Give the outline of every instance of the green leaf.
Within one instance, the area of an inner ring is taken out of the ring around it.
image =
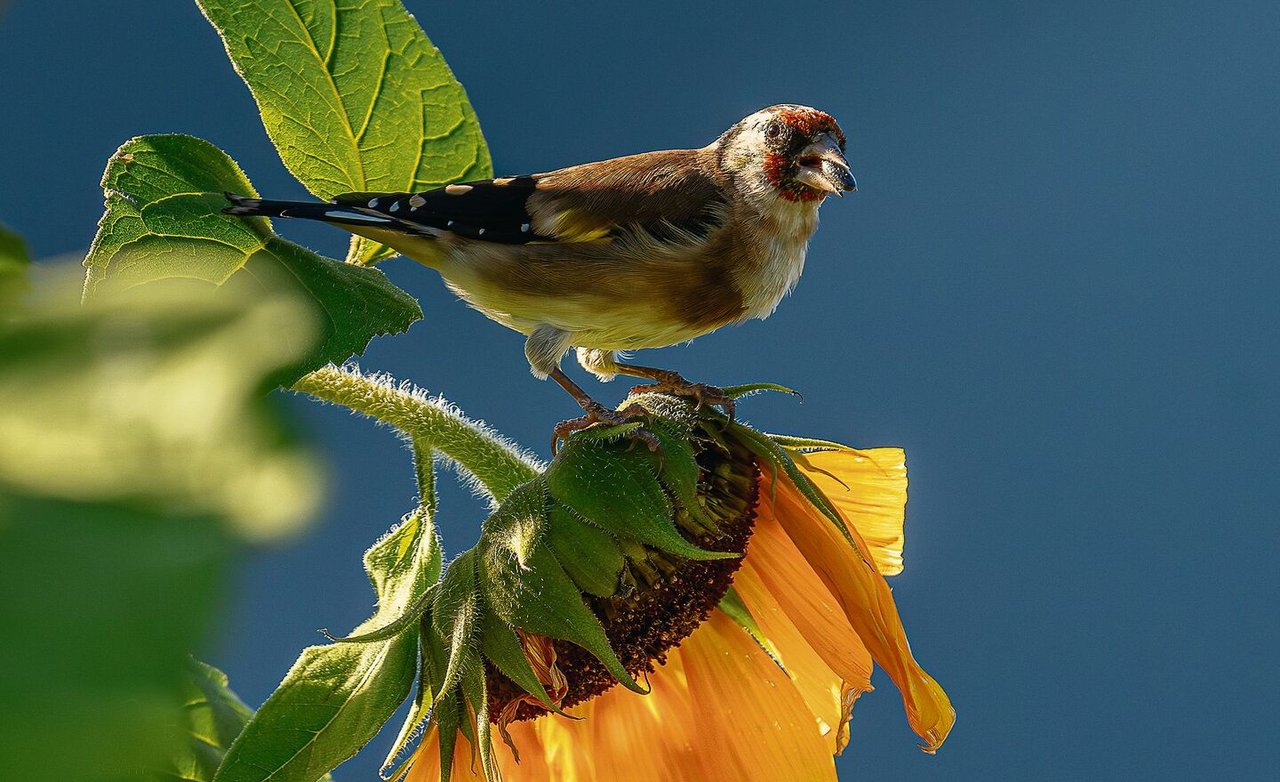
[[[18,494],[0,487],[0,625],[7,639],[0,646],[0,714],[5,715],[0,733],[0,768],[5,779],[110,782],[133,777],[141,768],[157,768],[180,749],[180,737],[168,728],[182,721],[182,679],[189,650],[204,641],[224,586],[226,565],[234,543],[228,529],[215,516],[179,516],[159,509]]]
[[[735,423],[731,429],[744,443],[746,447],[773,467],[776,475],[777,468],[781,467],[805,498],[829,520],[862,557],[861,549],[857,546],[839,513],[818,487],[802,472],[796,466],[791,454],[769,436],[748,427]]]
[[[764,434],[775,442],[790,451],[802,451],[846,450],[857,451],[853,447],[836,442],[827,440],[769,433]]]
[[[738,399],[768,391],[776,392],[803,398],[800,393],[788,387],[768,382],[758,382],[725,387],[720,391],[729,398]]]
[[[202,512],[230,519],[244,536],[255,539],[280,535],[297,527],[316,507],[320,494],[319,474],[311,458],[286,436],[276,411],[261,395],[263,380],[307,351],[313,331],[307,309],[295,301],[246,301],[237,295],[211,296],[209,291],[165,283],[80,305],[75,288],[35,291],[29,313],[0,330],[0,456],[0,481],[30,494],[94,501],[137,502],[181,515]],[[293,329],[296,338],[289,343],[261,338],[284,329]]]
[[[314,194],[324,200],[351,191],[418,191],[448,183],[491,176],[490,158],[473,109],[441,55],[398,0],[260,0],[251,4],[236,0],[196,0],[222,39],[230,58],[257,101],[264,125],[288,170]],[[389,254],[374,242],[355,244],[349,260],[365,264]]]
[[[386,641],[361,644],[334,644],[307,648],[232,746],[216,776],[217,782],[311,782],[357,753],[379,730],[411,692],[418,670],[418,627],[414,625]],[[375,614],[356,628],[355,633],[382,626],[403,614],[439,577],[441,558],[434,528],[425,504],[366,552],[363,562],[380,600]]]
[[[125,143],[110,159],[102,181],[107,207],[87,257],[86,298],[93,298],[111,291],[169,279],[197,280],[242,291],[287,291],[306,299],[315,311],[322,335],[317,343],[306,337],[307,351],[292,365],[283,369],[275,380],[285,384],[318,367],[343,361],[363,351],[374,336],[401,332],[422,315],[419,305],[376,270],[356,267],[325,258],[276,236],[265,218],[243,218],[222,214],[224,191],[253,195],[255,191],[235,162],[211,143],[185,135],[140,136]],[[306,332],[286,327],[271,332],[271,341],[296,344]]]
[[[701,473],[688,432],[681,434],[675,426],[661,420],[654,420],[650,429],[659,440],[661,447],[660,475],[663,483],[690,516],[709,530],[718,532],[718,526],[706,513],[698,499],[698,481]]]
[[[184,744],[167,763],[150,775],[159,782],[210,782],[227,749],[241,731],[253,712],[229,687],[226,675],[222,671],[190,657],[184,673],[185,712],[184,729],[186,734]]]
[[[679,534],[672,519],[673,508],[656,477],[653,457],[646,452],[581,440],[575,437],[566,442],[544,474],[552,497],[587,520],[616,535],[628,537],[650,546],[690,559],[718,559],[739,556],[733,553],[709,552],[694,545]]]
[[[4,316],[12,305],[26,289],[26,277],[30,261],[28,250],[23,239],[0,222],[0,316]]]

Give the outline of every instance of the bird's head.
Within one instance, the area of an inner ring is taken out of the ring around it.
[[[833,117],[814,108],[792,104],[780,104],[757,111],[734,125],[714,143],[720,165],[743,185],[757,193],[775,195],[792,202],[819,202],[830,194],[856,190],[856,183],[844,153],[845,135]]]

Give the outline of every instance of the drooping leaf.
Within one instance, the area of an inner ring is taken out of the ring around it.
[[[775,644],[764,634],[755,618],[742,600],[736,589],[731,586],[719,603],[718,608],[743,629],[778,666],[785,670],[780,653]]]
[[[539,699],[549,709],[558,710],[531,666],[513,628],[504,621],[486,604],[483,608],[479,623],[479,632],[482,642],[482,650],[485,656],[504,675],[528,693]]]
[[[470,646],[476,629],[477,609],[477,593],[475,559],[474,551],[468,550],[450,562],[431,605],[436,636],[447,643],[447,660],[441,682],[435,695],[438,700],[445,694],[456,688],[465,667],[476,659],[477,654]]]
[[[544,488],[535,482],[516,490],[484,524],[480,541],[475,550],[478,554],[478,578],[486,600],[496,614],[509,624],[537,634],[574,643],[596,656],[617,679],[630,688],[643,691],[625,671],[609,643],[600,621],[585,603],[578,589],[547,546],[540,542],[540,536],[531,538],[523,530],[538,520],[528,518],[528,514],[545,512],[529,500],[543,497]]]
[[[557,505],[550,512],[547,541],[553,553],[566,572],[583,591],[599,597],[611,597],[617,592],[620,576],[625,560],[618,540],[602,529],[582,520],[565,508]]]
[[[338,194],[355,191],[418,191],[442,184],[491,176],[490,158],[474,112],[464,92],[441,55],[398,0],[260,0],[251,4],[233,0],[196,0],[222,39],[230,58],[257,101],[263,123],[288,170],[315,195],[326,200]],[[387,254],[381,246],[367,241],[356,246],[350,260],[367,264]]]
[[[93,298],[107,291],[176,278],[239,289],[295,292],[310,302],[321,325],[321,339],[275,379],[284,384],[329,362],[339,363],[363,351],[373,336],[402,332],[423,313],[417,303],[378,272],[327,259],[276,236],[265,218],[243,218],[222,214],[225,192],[256,194],[250,183],[232,159],[208,142],[185,135],[142,136],[128,141],[111,157],[102,181],[107,207],[86,260],[85,298]],[[295,330],[286,326],[271,333],[270,340],[288,344],[300,339]]]
[[[261,707],[232,746],[215,778],[217,782],[312,782],[353,755],[372,738],[409,695],[418,671],[418,627],[413,625],[388,640],[360,644],[338,643],[306,648],[277,689]],[[434,528],[425,504],[365,553],[365,567],[378,595],[378,610],[354,630],[356,634],[385,625],[405,612],[424,590],[439,579],[441,558]]]

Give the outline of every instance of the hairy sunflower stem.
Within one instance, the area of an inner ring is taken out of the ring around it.
[[[429,399],[420,389],[397,386],[387,377],[363,375],[356,367],[337,367],[330,365],[305,375],[291,389],[371,417],[410,436],[418,462],[428,459],[427,464],[418,463],[416,471],[421,485],[424,473],[429,472],[429,452],[434,450],[455,462],[474,477],[497,501],[501,501],[514,489],[535,477],[540,465],[532,458],[479,423],[469,420],[441,398]],[[419,485],[423,492],[431,491],[432,487]]]

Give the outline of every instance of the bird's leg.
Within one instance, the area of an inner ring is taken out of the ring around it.
[[[627,364],[616,363],[616,371],[621,374],[653,380],[653,384],[634,386],[631,393],[666,393],[693,399],[698,408],[708,405],[721,407],[730,420],[734,420],[736,408],[735,399],[725,395],[722,389],[707,384],[691,382],[675,371]]]
[[[560,422],[554,427],[552,441],[552,454],[556,453],[559,441],[566,438],[573,433],[587,428],[599,422],[610,426],[624,424],[645,413],[639,406],[628,412],[622,412],[608,408],[592,398],[557,367],[549,372],[549,377],[554,380],[576,400],[585,412],[585,416]],[[625,433],[628,438],[642,442],[653,452],[657,452],[660,446],[656,436],[641,427]]]

